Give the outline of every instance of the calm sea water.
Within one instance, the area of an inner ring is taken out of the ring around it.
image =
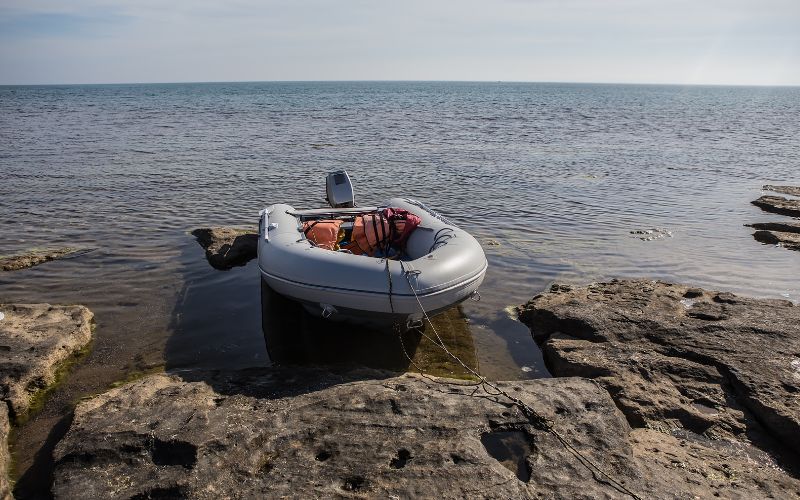
[[[259,208],[278,201],[309,208],[324,205],[324,173],[345,167],[352,175],[359,203],[367,204],[398,195],[416,197],[459,223],[483,242],[491,266],[479,301],[464,304],[482,373],[500,379],[547,376],[537,347],[509,311],[555,281],[582,282],[612,277],[647,276],[761,296],[800,299],[800,254],[756,243],[744,223],[780,219],[750,205],[764,183],[800,183],[800,88],[773,88],[481,83],[265,83],[0,87],[0,255],[35,247],[72,246],[94,249],[82,256],[0,276],[0,301],[82,303],[96,312],[97,328],[93,351],[36,418],[20,430],[17,444],[18,474],[36,475],[28,467],[53,426],[64,425],[70,403],[130,373],[165,363],[171,368],[235,368],[270,364],[262,332],[259,282],[255,263],[225,273],[211,269],[188,231],[202,225],[255,225]]]

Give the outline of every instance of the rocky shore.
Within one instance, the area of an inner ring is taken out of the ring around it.
[[[753,233],[753,238],[762,243],[776,245],[791,250],[800,250],[800,222],[773,222],[749,224],[745,225],[757,230]],[[765,211],[793,217],[800,217],[800,199],[788,199],[783,197],[769,196],[763,196],[751,202]],[[800,196],[800,187],[792,186],[782,186],[764,185],[762,189],[781,193],[793,196]]]
[[[82,305],[56,306],[48,304],[28,304],[20,305],[0,304],[0,352],[2,356],[0,363],[0,439],[0,499],[10,498],[8,480],[9,455],[7,445],[10,421],[20,421],[47,389],[59,379],[59,371],[67,367],[71,358],[86,348],[92,337],[92,313]]]
[[[550,435],[534,429],[515,407],[498,403],[488,396],[473,397],[473,386],[441,385],[418,376],[365,371],[340,374],[318,370],[294,368],[211,374],[191,373],[152,376],[79,405],[70,432],[55,450],[56,472],[53,491],[57,499],[86,495],[98,498],[152,498],[164,496],[198,498],[243,497],[369,497],[410,498],[435,494],[444,498],[524,498],[543,492],[555,497],[606,497],[618,494],[613,489],[591,479],[591,473]],[[559,428],[593,460],[616,472],[633,486],[665,492],[669,486],[659,478],[643,479],[642,468],[627,437],[628,426],[605,393],[594,382],[578,379],[507,382],[502,386],[549,417],[560,420]]]
[[[678,438],[691,440],[696,448],[695,459],[685,465],[696,472],[693,480],[712,487],[711,477],[722,477],[731,489],[727,496],[746,485],[757,488],[756,497],[796,495],[800,488],[798,481],[800,438],[800,308],[787,301],[749,298],[656,281],[635,280],[598,283],[583,288],[555,284],[549,292],[540,294],[520,309],[520,319],[528,325],[542,348],[550,371],[557,377],[575,376],[592,379],[605,388],[636,433],[657,430],[655,444],[659,449]]]
[[[800,317],[800,308],[785,300],[756,299],[650,280],[613,281],[581,287],[559,284],[520,307],[519,314],[542,349],[553,379],[499,382],[499,386],[552,423],[554,433],[542,428],[508,398],[481,390],[472,381],[430,377],[355,367],[285,367],[213,372],[186,370],[148,375],[78,403],[68,431],[55,448],[52,493],[56,498],[114,498],[327,497],[558,498],[681,498],[797,498],[800,491]],[[0,389],[8,412],[0,412],[0,438],[5,444],[10,424],[23,417],[58,373],[91,339],[92,313],[80,306],[0,305],[0,349],[8,354],[0,367]],[[218,270],[242,265],[255,256],[256,233],[211,227],[193,232]],[[0,445],[0,499],[9,498],[8,451]],[[794,223],[769,223],[754,229],[793,234]]]

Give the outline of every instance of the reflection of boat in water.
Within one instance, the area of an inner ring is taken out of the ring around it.
[[[399,333],[389,325],[379,326],[360,325],[356,327],[343,322],[331,322],[307,313],[301,305],[275,292],[262,279],[261,290],[262,312],[262,327],[269,357],[274,363],[284,365],[358,365],[404,372],[410,363],[403,352],[403,346],[413,358],[421,337],[419,331],[409,330]],[[402,346],[398,334],[403,336]]]
[[[411,357],[416,365],[433,375],[463,377],[467,373],[424,335],[430,336],[430,329],[425,328],[405,330],[386,325],[377,328],[364,325],[354,326],[344,322],[331,322],[310,314],[298,303],[275,292],[262,279],[261,288],[262,326],[268,354],[273,363],[280,365],[355,365],[394,371],[416,370],[407,357]],[[431,318],[444,343],[452,352],[457,353],[470,367],[478,369],[474,343],[469,326],[459,308],[455,307],[439,315]]]
[[[374,321],[384,320],[418,323],[424,310],[431,314],[444,310],[474,295],[485,276],[487,262],[480,244],[468,233],[413,199],[392,198],[380,207],[355,207],[349,178],[345,172],[337,172],[328,177],[328,197],[333,209],[299,210],[285,204],[272,205],[263,211],[259,229],[258,262],[262,278],[276,292],[299,302],[311,312],[324,318],[367,318]],[[394,230],[387,209],[410,214],[420,224],[402,239],[402,248],[392,247]],[[332,240],[325,246],[307,236],[310,228],[320,223],[333,225]],[[369,251],[354,252],[359,240],[359,230],[366,234],[372,231],[374,241],[365,236],[361,239],[370,243]],[[345,189],[344,198],[337,198],[337,189]],[[350,245],[339,245],[351,239]]]

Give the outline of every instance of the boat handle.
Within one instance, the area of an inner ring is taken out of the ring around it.
[[[408,319],[406,323],[406,330],[419,329],[423,328],[424,324],[423,320],[421,319]]]

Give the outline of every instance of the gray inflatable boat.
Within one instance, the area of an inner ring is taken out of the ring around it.
[[[258,262],[262,278],[275,292],[300,302],[310,313],[331,319],[359,319],[375,322],[395,322],[411,327],[419,324],[425,313],[434,314],[476,295],[486,273],[487,261],[481,246],[471,235],[415,200],[395,197],[375,207],[355,207],[352,198],[352,188],[346,172],[336,172],[328,177],[328,199],[333,208],[309,210],[297,210],[286,204],[271,205],[262,211],[259,227]],[[400,208],[418,216],[421,222],[409,236],[401,257],[395,260],[321,248],[307,238],[302,229],[304,222],[333,218],[342,220],[378,211],[384,207]],[[345,193],[343,201],[339,199],[334,179],[338,179]]]

